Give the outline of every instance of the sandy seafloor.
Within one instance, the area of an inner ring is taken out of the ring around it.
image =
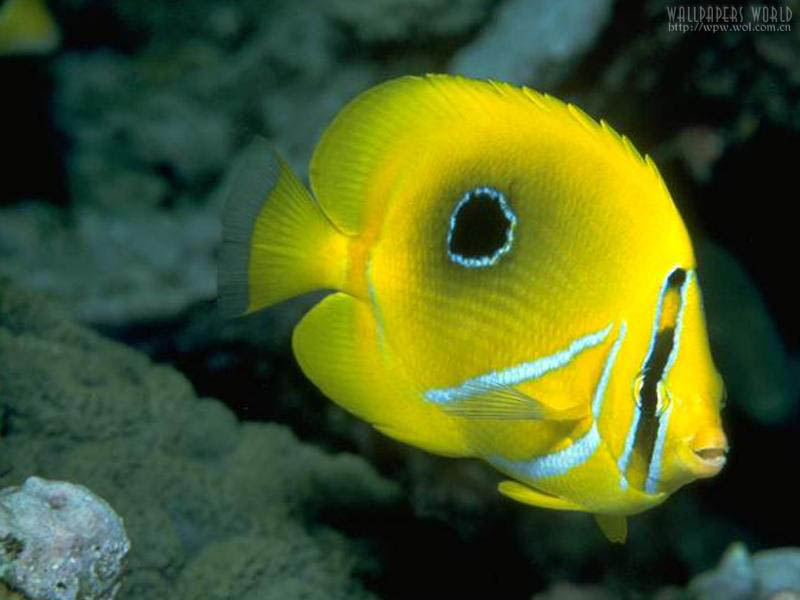
[[[768,598],[781,589],[800,589],[798,458],[800,375],[797,220],[800,131],[800,5],[796,0],[766,3],[794,12],[787,31],[682,31],[670,27],[669,9],[698,4],[652,0],[504,0],[323,0],[307,2],[192,0],[54,0],[49,4],[62,31],[61,47],[46,56],[1,57],[3,157],[0,190],[0,487],[19,485],[32,475],[86,485],[122,515],[132,546],[119,599],[472,598]],[[526,84],[578,104],[594,117],[605,119],[655,159],[695,241],[713,351],[730,393],[723,417],[733,451],[719,477],[686,486],[659,508],[630,519],[628,543],[610,546],[588,515],[551,512],[518,505],[496,494],[497,473],[475,461],[441,459],[385,438],[329,402],[302,376],[289,350],[291,328],[316,298],[303,298],[233,322],[219,318],[214,303],[220,212],[233,160],[255,134],[267,137],[305,178],[311,150],[326,123],[354,94],[395,75],[447,71]],[[746,21],[758,4],[742,4]],[[724,558],[724,568],[701,578]]]

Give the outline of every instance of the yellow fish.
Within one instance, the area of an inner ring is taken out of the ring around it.
[[[44,0],[0,0],[0,55],[7,54],[42,54],[49,53],[57,47],[60,41],[60,32],[51,15]]]
[[[719,416],[724,389],[710,353],[694,257],[687,231],[652,160],[639,154],[628,139],[569,104],[527,88],[444,75],[394,79],[360,94],[341,111],[324,133],[310,160],[311,193],[264,142],[257,142],[245,155],[224,213],[219,283],[221,309],[228,315],[244,314],[312,290],[332,289],[294,328],[292,347],[303,372],[331,399],[393,438],[444,456],[481,458],[510,478],[499,485],[500,493],[536,507],[592,512],[609,540],[625,541],[627,516],[657,505],[686,482],[720,472],[728,447]]]

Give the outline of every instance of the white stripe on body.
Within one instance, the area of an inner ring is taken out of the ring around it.
[[[649,493],[657,493],[662,466],[666,435],[673,405],[671,401],[667,409],[659,419],[659,426],[648,471],[645,487],[645,491]],[[666,378],[677,358],[679,352],[683,325],[683,318],[686,306],[686,300],[689,287],[693,281],[694,270],[687,270],[685,280],[681,288],[681,301],[677,317],[673,338],[673,345],[662,375],[662,381]]]
[[[596,421],[601,411],[606,389],[620,348],[627,331],[627,324],[623,321],[617,338],[609,352],[600,378],[597,384],[592,402],[592,410],[595,421],[589,431],[568,447],[556,452],[525,461],[510,461],[501,457],[489,457],[488,463],[518,477],[523,480],[532,480],[565,475],[575,468],[587,462],[599,447],[601,440]]]
[[[568,347],[551,355],[517,365],[498,371],[493,371],[470,379],[455,387],[427,390],[424,395],[429,402],[441,405],[449,404],[473,396],[477,390],[488,390],[504,388],[537,379],[550,372],[561,368],[569,364],[577,356],[585,350],[601,344],[611,331],[613,323],[604,329],[577,339],[570,343]]]

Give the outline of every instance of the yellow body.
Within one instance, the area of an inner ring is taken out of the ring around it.
[[[58,46],[60,39],[60,34],[57,26],[50,13],[44,0],[0,0],[0,54],[42,54],[50,52]]]
[[[510,477],[499,491],[521,502],[551,508],[592,512],[610,539],[625,539],[625,516],[654,506],[687,481],[718,472],[728,447],[718,419],[723,386],[710,356],[692,249],[685,227],[652,161],[641,157],[628,140],[569,105],[526,88],[434,74],[395,79],[363,93],[342,110],[317,145],[310,166],[312,196],[262,143],[249,151],[226,209],[220,276],[221,307],[229,314],[249,312],[309,290],[324,288],[335,290],[306,315],[293,333],[294,352],[305,373],[331,399],[392,437],[442,455],[480,457]],[[498,248],[474,260],[456,244],[469,210],[484,210],[500,222]]]

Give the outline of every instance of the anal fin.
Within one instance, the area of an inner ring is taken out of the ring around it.
[[[585,509],[579,505],[563,498],[545,493],[513,480],[504,480],[498,486],[498,491],[504,495],[518,502],[548,509],[576,511],[584,511]],[[595,514],[595,520],[605,536],[613,543],[624,543],[627,535],[627,524],[626,517],[621,515]]]
[[[326,297],[309,312],[295,328],[292,341],[294,352],[302,369],[324,394],[348,411],[371,423],[381,431],[394,438],[434,453],[449,456],[470,456],[471,452],[464,438],[459,420],[445,414],[435,406],[426,402],[392,361],[391,353],[379,336],[377,323],[368,303],[343,292],[337,292]]]
[[[595,514],[594,516],[597,523],[600,528],[609,541],[616,543],[624,543],[627,536],[627,521],[625,516],[619,515]]]
[[[498,486],[498,491],[502,494],[518,502],[544,508],[559,510],[576,511],[584,511],[583,507],[575,503],[557,496],[551,495],[534,489],[528,486],[513,480],[504,480]]]

